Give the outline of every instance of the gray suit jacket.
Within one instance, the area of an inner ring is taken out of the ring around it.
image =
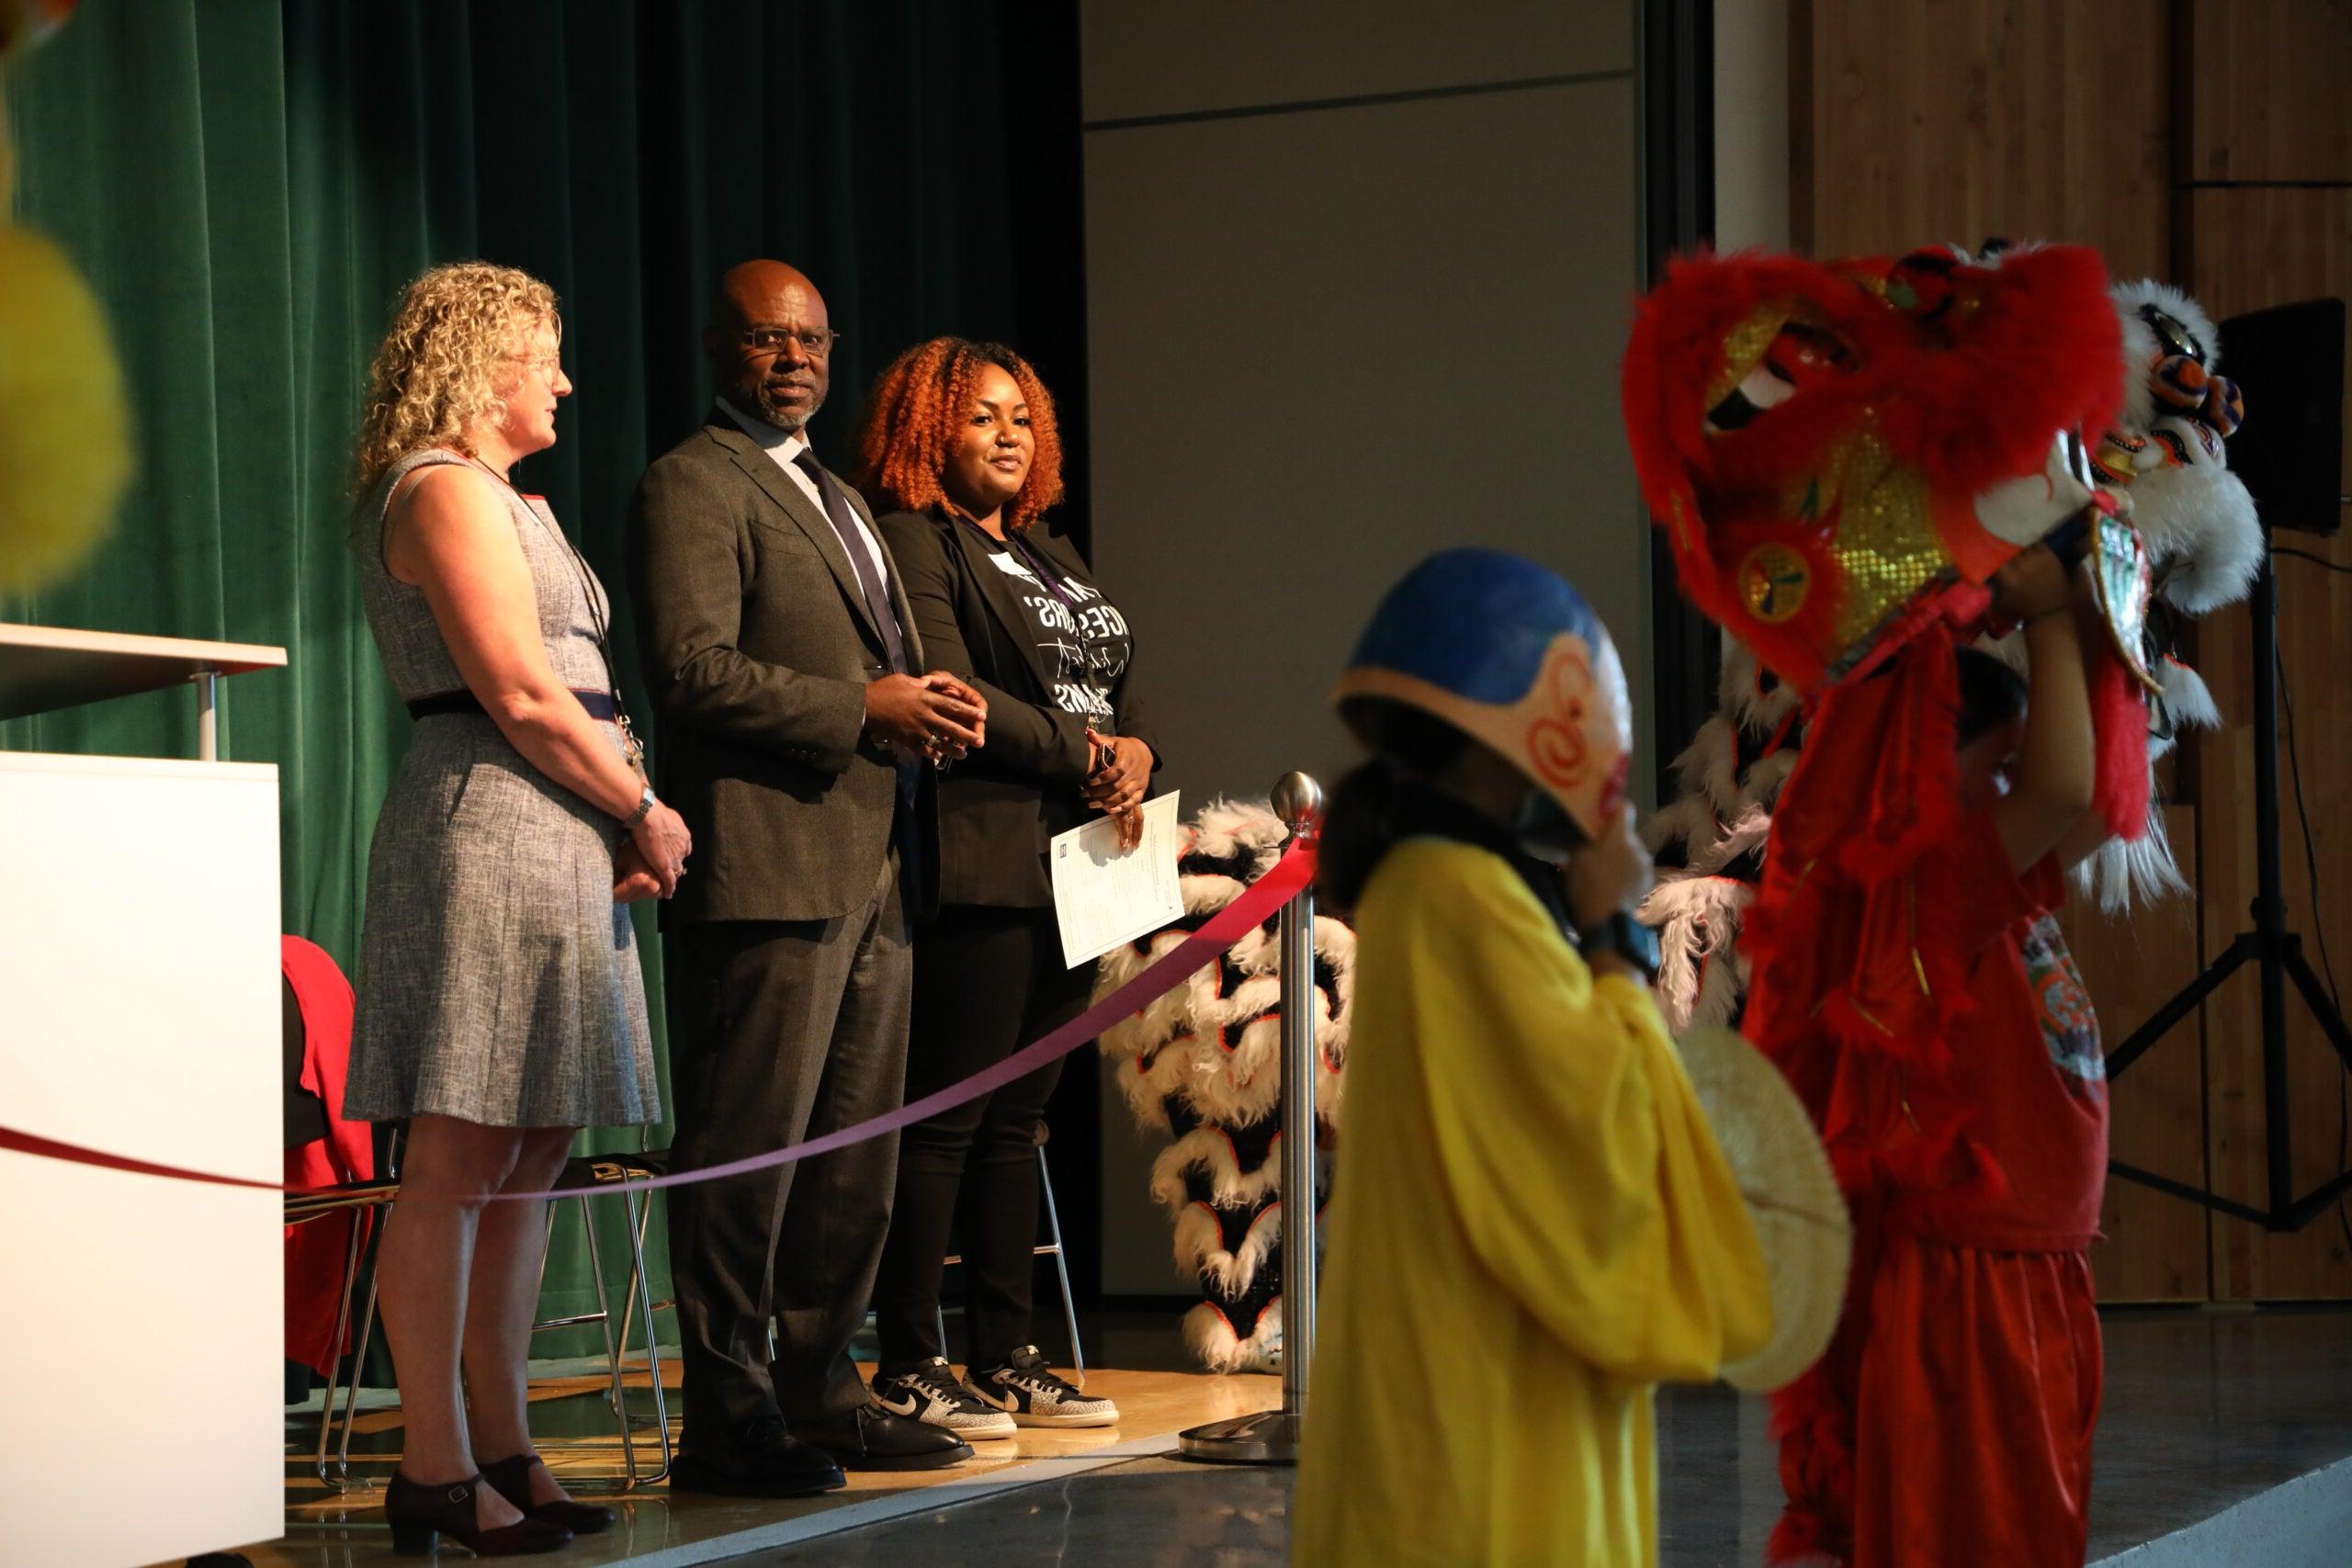
[[[823,513],[730,418],[714,407],[705,426],[653,463],[640,482],[628,514],[628,558],[646,678],[662,725],[655,750],[658,791],[684,818],[695,840],[687,874],[662,912],[665,926],[703,920],[832,919],[868,900],[891,841],[898,795],[894,762],[864,734],[864,685],[888,671],[887,656],[846,552]],[[912,670],[923,671],[920,640],[894,564],[888,579]],[[872,526],[864,499],[843,483],[850,505]]]

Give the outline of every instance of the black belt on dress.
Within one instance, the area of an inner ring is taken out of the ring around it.
[[[406,706],[413,720],[436,715],[469,713],[487,714],[479,698],[469,690],[460,690],[434,694],[407,702]],[[618,706],[612,692],[574,689],[571,691],[592,718],[608,722],[617,722]]]

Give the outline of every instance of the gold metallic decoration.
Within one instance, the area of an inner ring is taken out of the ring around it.
[[[1791,310],[1784,304],[1769,304],[1758,308],[1725,337],[1723,347],[1724,367],[1706,385],[1702,412],[1713,410],[1748,378],[1791,316]]]
[[[2091,576],[2100,617],[2121,660],[2148,693],[2161,695],[2162,687],[2148,667],[2145,649],[2147,611],[2152,590],[2152,571],[2143,541],[2136,529],[2121,518],[2098,510],[2092,518]]]
[[[1736,570],[1739,591],[1751,616],[1767,625],[1782,624],[1798,615],[1810,594],[1812,572],[1802,555],[1781,543],[1767,542],[1749,550]]]
[[[1951,558],[1933,524],[1926,479],[1917,468],[1895,461],[1870,419],[1859,431],[1830,446],[1821,473],[1807,482],[1817,487],[1820,513],[1834,530],[1829,548],[1841,587],[1831,657],[1833,664],[1848,656],[1951,568]]]

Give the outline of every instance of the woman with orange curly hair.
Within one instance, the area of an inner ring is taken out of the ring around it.
[[[1071,544],[1040,520],[1061,495],[1059,446],[1051,399],[1028,363],[1004,345],[940,337],[908,350],[879,378],[859,429],[857,483],[898,510],[879,519],[929,657],[981,691],[990,716],[985,744],[940,776],[933,918],[917,929],[906,1096],[916,1100],[985,1068],[1084,1010],[1093,965],[1064,965],[1046,859],[1049,838],[1100,812],[1118,817],[1132,845],[1157,754],[1134,697],[1131,632]],[[892,1224],[875,1292],[881,1355],[874,1392],[886,1407],[970,1438],[1010,1438],[1017,1427],[1113,1425],[1117,1408],[1056,1376],[1031,1341],[1031,1294],[1038,1183],[1034,1150],[1043,1111],[1060,1071],[1058,1062],[901,1134]],[[942,1262],[959,1200],[967,1290],[967,1371],[958,1382],[937,1329]]]

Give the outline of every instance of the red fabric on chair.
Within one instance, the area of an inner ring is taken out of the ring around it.
[[[314,1188],[374,1179],[374,1158],[370,1123],[345,1120],[341,1114],[354,1011],[353,990],[332,955],[305,939],[285,934],[281,940],[281,968],[296,997],[305,1028],[301,1085],[319,1097],[329,1115],[329,1136],[286,1151],[283,1179],[292,1188]],[[373,1212],[353,1208],[339,1219],[333,1216],[286,1228],[285,1287],[286,1357],[326,1376],[349,1343],[334,1343],[351,1226],[359,1225],[362,1247]]]

